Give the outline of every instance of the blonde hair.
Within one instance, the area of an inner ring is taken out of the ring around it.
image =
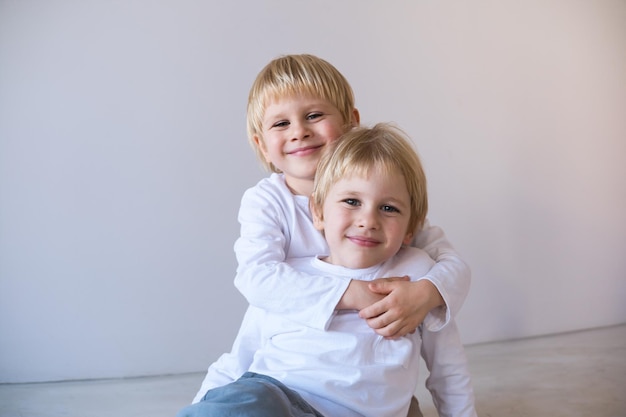
[[[330,188],[342,178],[353,174],[362,175],[367,175],[372,169],[379,168],[387,173],[398,172],[404,177],[410,198],[410,217],[407,232],[415,232],[422,227],[428,210],[427,189],[426,177],[419,157],[409,138],[398,128],[386,123],[380,123],[371,128],[357,127],[346,133],[333,144],[324,155],[320,161],[314,183],[313,193],[310,202],[312,208],[321,218],[323,205]]]
[[[326,61],[313,55],[303,54],[299,55],[287,55],[276,58],[266,65],[257,76],[250,90],[247,108],[247,132],[250,143],[265,168],[273,172],[279,172],[273,165],[265,160],[254,138],[255,136],[262,140],[262,121],[267,105],[277,99],[298,95],[306,95],[324,99],[337,108],[343,119],[346,131],[351,127],[353,111],[355,107],[353,90],[346,79],[336,68]]]

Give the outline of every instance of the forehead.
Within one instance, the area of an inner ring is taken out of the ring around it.
[[[347,179],[359,179],[367,181],[373,180],[388,179],[395,180],[403,176],[402,172],[395,162],[389,159],[381,159],[370,156],[363,158],[352,158],[348,157],[337,165],[338,171],[334,173],[336,180]]]
[[[294,94],[280,95],[275,95],[267,97],[265,101],[265,113],[275,108],[301,106],[311,106],[316,105],[335,108],[335,106],[329,101],[323,98],[311,94],[299,93],[292,93]]]
[[[373,166],[368,168],[356,169],[339,177],[330,187],[332,192],[344,193],[355,192],[366,195],[389,196],[387,197],[401,198],[408,197],[408,189],[404,178],[399,169],[392,167]]]

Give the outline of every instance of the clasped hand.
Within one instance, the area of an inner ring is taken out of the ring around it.
[[[415,332],[430,310],[443,304],[443,300],[437,288],[428,280],[409,281],[409,277],[397,277],[393,278],[382,278],[369,282],[360,281],[367,285],[367,290],[378,300],[359,310],[359,314],[376,333],[387,338],[395,339]]]

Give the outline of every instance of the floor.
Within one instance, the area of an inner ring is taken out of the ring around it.
[[[626,325],[544,337],[468,346],[466,351],[473,378],[478,415],[485,417],[626,417]],[[0,385],[0,417],[171,417],[193,397],[204,375],[200,373],[183,375],[113,380],[31,384]],[[417,392],[425,417],[437,416],[427,391],[421,386]]]

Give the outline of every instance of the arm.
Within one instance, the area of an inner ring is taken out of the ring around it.
[[[284,261],[288,257],[301,257],[322,254],[327,251],[323,237],[313,226],[308,209],[308,203],[298,205],[298,200],[293,197],[287,189],[283,190],[268,181],[262,181],[259,185],[246,191],[242,199],[239,215],[241,234],[235,245],[238,266],[234,284],[251,305],[279,314],[289,315],[290,319],[310,327],[325,329],[334,314],[335,309],[351,280],[335,277],[313,276],[295,270]]]
[[[431,226],[427,221],[414,240],[413,245],[426,251],[436,263],[424,277],[433,283],[443,299],[445,306],[445,320],[440,328],[448,323],[460,310],[469,291],[471,279],[471,272],[469,267],[460,257],[445,235],[442,229],[436,226]]]
[[[438,332],[423,331],[421,353],[430,374],[426,381],[426,386],[432,396],[434,404],[440,417],[476,417],[474,395],[464,350],[455,321],[451,320],[447,326]]]
[[[371,290],[381,294],[388,294],[383,300],[361,311],[360,316],[368,320],[368,324],[380,334],[386,337],[400,337],[414,330],[423,321],[429,330],[434,331],[442,329],[459,310],[468,292],[471,274],[468,266],[458,255],[439,227],[430,226],[427,222],[413,241],[413,245],[426,251],[436,263],[427,274],[417,281],[409,283],[383,280],[375,281],[369,286]]]

